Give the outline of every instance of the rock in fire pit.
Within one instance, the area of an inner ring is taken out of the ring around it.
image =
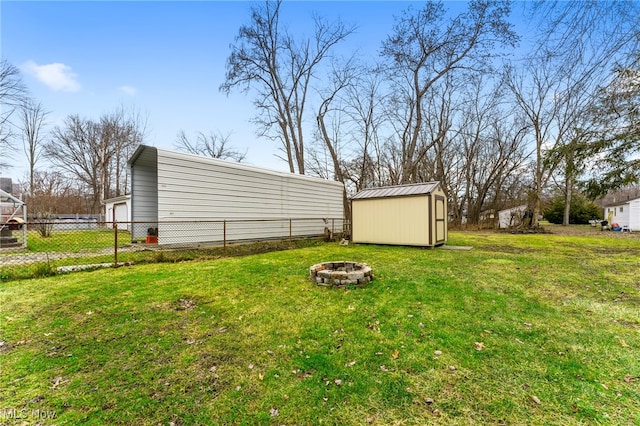
[[[310,267],[310,279],[319,285],[340,287],[348,285],[363,285],[373,280],[374,278],[371,267],[364,263],[360,263],[345,261],[335,261],[317,264]]]

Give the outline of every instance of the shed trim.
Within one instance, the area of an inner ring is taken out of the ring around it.
[[[351,198],[351,200],[381,198],[398,197],[422,195],[429,195],[440,188],[440,181],[434,181],[430,182],[411,184],[363,189]]]

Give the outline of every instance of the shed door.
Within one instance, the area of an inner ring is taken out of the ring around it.
[[[435,196],[435,244],[441,244],[446,242],[446,209],[445,198],[441,196]]]
[[[128,229],[128,224],[129,220],[128,213],[128,208],[126,203],[120,203],[114,205],[113,210],[113,214],[114,220],[118,222],[118,229]]]

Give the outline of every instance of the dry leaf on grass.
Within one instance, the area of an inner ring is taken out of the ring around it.
[[[394,359],[398,359],[399,355],[399,351],[397,349],[392,352],[391,357]]]
[[[57,376],[53,379],[52,384],[52,389],[56,389],[61,383],[62,382],[62,378],[61,376]]]

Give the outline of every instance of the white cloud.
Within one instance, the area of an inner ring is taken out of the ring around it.
[[[137,94],[137,90],[136,88],[131,86],[123,85],[118,88],[118,91],[122,93],[130,96],[134,96]]]
[[[41,82],[54,91],[74,92],[79,91],[81,87],[77,79],[77,75],[72,71],[71,67],[62,63],[55,63],[39,65],[35,62],[30,60],[23,64],[21,68],[27,73],[32,75]]]

